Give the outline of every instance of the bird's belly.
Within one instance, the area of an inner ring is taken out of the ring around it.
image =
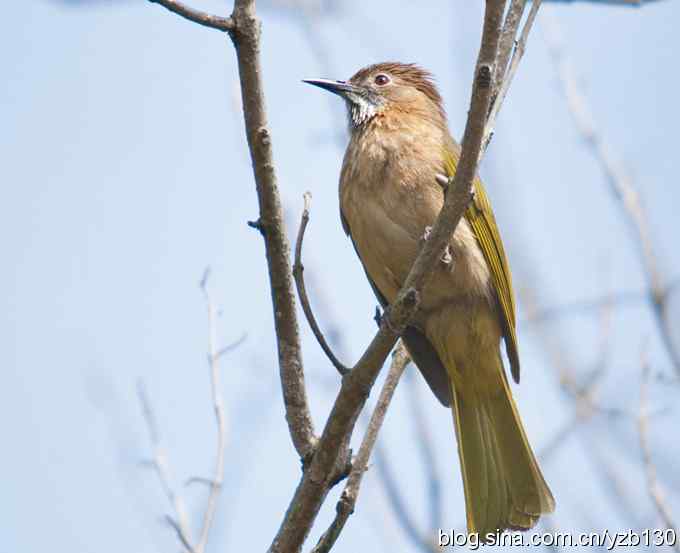
[[[387,207],[384,202],[368,198],[364,195],[360,202],[354,203],[349,199],[343,207],[343,213],[349,225],[352,237],[366,271],[378,289],[388,302],[392,302],[401,288],[425,239],[426,228],[434,223],[439,207],[402,202],[391,202]],[[488,304],[492,294],[489,268],[466,220],[462,219],[449,246],[451,258],[448,263],[440,261],[435,268],[431,279],[421,298],[421,310],[424,315],[446,304],[457,303],[475,303],[482,301]]]

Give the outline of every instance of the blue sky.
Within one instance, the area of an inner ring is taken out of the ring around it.
[[[4,9],[0,57],[5,77],[0,92],[0,247],[5,259],[0,278],[0,367],[0,434],[3,438],[0,533],[7,551],[160,551],[175,547],[174,537],[161,518],[169,510],[153,473],[143,466],[149,446],[134,387],[142,377],[152,398],[178,487],[187,477],[210,474],[215,444],[206,362],[207,321],[198,283],[206,265],[212,266],[210,286],[223,311],[218,334],[225,344],[247,332],[246,343],[223,360],[223,386],[229,422],[226,476],[210,550],[264,550],[274,535],[298,479],[299,467],[283,418],[262,239],[245,222],[257,218],[257,204],[243,131],[234,51],[227,37],[189,23],[148,2],[100,2],[82,7],[40,0],[9,3]],[[312,217],[305,245],[306,275],[324,327],[341,328],[340,350],[348,363],[357,358],[372,336],[375,301],[338,219],[337,186],[345,117],[337,101],[299,82],[306,77],[347,77],[366,64],[389,59],[418,62],[437,75],[454,135],[462,134],[481,23],[481,3],[432,1],[424,4],[336,2],[332,11],[302,18],[279,2],[262,2],[264,78],[275,156],[291,238],[296,230],[304,190],[313,193]],[[598,164],[575,130],[545,45],[541,17],[499,120],[498,131],[482,168],[508,250],[517,288],[528,288],[545,308],[615,292],[641,291],[645,283],[631,235]],[[641,194],[663,273],[669,281],[679,276],[677,157],[678,2],[665,1],[637,10],[575,5],[544,8],[561,26],[577,75],[598,122]],[[634,418],[598,418],[570,436],[543,468],[559,503],[552,524],[563,531],[658,526],[644,488]],[[654,418],[651,437],[663,483],[671,490],[680,488],[675,461],[680,450],[666,438],[677,425],[678,410],[671,410],[678,385],[643,301],[613,310],[601,394],[603,404],[634,411],[637,405],[641,350],[647,348],[655,375],[651,398],[662,414]],[[600,363],[600,319],[591,313],[519,328],[524,378],[515,391],[532,442],[538,451],[573,417],[573,407],[559,387],[543,330],[560,344],[582,378]],[[358,507],[337,550],[410,551],[374,470],[367,474]],[[400,387],[381,436],[415,516],[426,526],[425,484],[414,439],[406,386]],[[415,381],[436,445],[436,457],[444,488],[444,527],[460,527],[465,516],[451,419],[416,377]],[[315,421],[321,427],[339,382],[302,320],[306,366]],[[596,458],[602,458],[625,489],[635,513],[613,498]],[[205,491],[191,487],[184,491],[197,523]],[[192,6],[227,14],[229,3],[196,0]],[[330,500],[313,533],[315,539],[334,511]],[[671,317],[678,342],[678,298],[671,298]],[[678,494],[669,499],[680,513]]]

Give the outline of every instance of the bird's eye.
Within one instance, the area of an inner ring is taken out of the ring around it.
[[[375,84],[379,86],[383,86],[389,83],[390,79],[387,75],[383,74],[378,74],[375,78],[374,80]]]

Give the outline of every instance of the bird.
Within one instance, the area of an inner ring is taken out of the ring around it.
[[[404,345],[437,399],[452,411],[464,491],[467,528],[484,542],[506,530],[527,530],[535,526],[542,515],[554,512],[555,502],[530,445],[513,397],[500,351],[504,341],[512,379],[519,384],[520,366],[516,328],[516,309],[509,264],[491,205],[481,180],[475,176],[473,198],[451,238],[421,296],[418,311],[401,335]],[[415,64],[383,61],[360,69],[349,80],[307,79],[303,81],[340,96],[347,107],[349,138],[339,178],[340,219],[345,233],[350,237],[372,289],[384,309],[394,301],[441,208],[446,194],[440,182],[453,176],[462,150],[449,131],[445,109],[432,74]]]

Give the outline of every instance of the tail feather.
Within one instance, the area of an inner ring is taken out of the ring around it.
[[[555,503],[529,444],[508,386],[507,380],[498,359],[499,370],[485,371],[486,375],[495,373],[499,381],[497,386],[486,385],[482,388],[457,377],[451,384],[452,407],[465,492],[468,532],[477,532],[482,540],[489,533],[507,529],[528,530],[536,524],[540,515],[554,511]]]

